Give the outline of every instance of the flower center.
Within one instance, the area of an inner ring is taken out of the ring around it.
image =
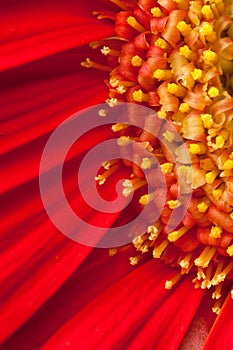
[[[157,128],[161,128],[163,119],[167,119],[182,137],[184,143],[189,151],[192,162],[192,179],[187,168],[181,165],[179,170],[185,182],[191,181],[193,193],[191,202],[181,223],[175,231],[167,233],[166,228],[171,212],[181,210],[183,204],[177,200],[178,182],[174,163],[160,141],[142,129],[139,135],[131,135],[127,126],[115,125],[112,130],[121,135],[119,144],[123,145],[130,138],[135,138],[149,147],[153,156],[159,159],[160,166],[167,182],[167,200],[160,217],[147,231],[132,241],[136,249],[143,254],[152,251],[153,257],[162,259],[168,264],[179,267],[180,271],[172,280],[166,282],[165,288],[170,289],[184,274],[191,273],[197,276],[193,280],[195,287],[206,288],[214,288],[212,296],[217,302],[213,308],[215,312],[219,311],[221,292],[224,280],[226,285],[232,276],[233,266],[233,148],[232,144],[233,130],[233,41],[233,27],[231,6],[221,0],[154,0],[140,1],[110,1],[121,8],[119,12],[108,17],[115,20],[116,37],[92,44],[92,47],[99,48],[107,63],[95,63],[89,59],[82,65],[101,69],[110,73],[106,83],[109,89],[108,103],[113,106],[119,101],[127,101],[149,106],[156,111],[161,122]],[[125,182],[124,194],[141,190],[146,183],[141,172],[128,163],[132,168],[132,178]],[[143,206],[152,201],[159,207],[159,200],[156,194],[141,194],[138,207]],[[169,142],[174,141],[174,134],[167,130],[162,136]],[[151,159],[143,159],[142,170],[150,167]],[[140,259],[139,254],[129,260],[134,266]],[[182,152],[177,148],[177,163],[182,162]],[[104,178],[98,178],[99,184],[104,183]],[[99,18],[107,18],[107,14],[102,13]]]

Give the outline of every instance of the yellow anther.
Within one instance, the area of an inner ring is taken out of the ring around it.
[[[111,77],[110,76],[109,82],[112,88],[113,86],[114,88],[118,86],[119,82],[119,80],[115,78]]]
[[[216,137],[215,143],[216,147],[221,149],[222,148],[223,148],[225,142],[222,136],[223,135],[220,135]]]
[[[149,158],[143,158],[141,164],[142,169],[150,169],[152,165],[152,164]]]
[[[217,190],[213,190],[212,194],[215,199],[218,200],[222,197],[223,191],[220,189],[215,189]]]
[[[210,6],[211,5],[204,5],[201,10],[201,12],[203,15],[203,16],[206,20],[210,20],[214,18],[214,15]]]
[[[195,154],[199,154],[201,150],[200,146],[197,144],[190,144],[189,149],[190,153]]]
[[[105,101],[111,108],[115,107],[118,103],[118,102],[117,98],[109,98],[111,99],[106,99]]]
[[[106,56],[110,53],[110,48],[106,46],[105,46],[101,49],[101,53]]]
[[[185,46],[180,47],[179,52],[179,54],[187,58],[189,58],[190,55],[192,51],[191,51],[187,45],[183,45]]]
[[[137,257],[131,257],[129,258],[130,262],[130,265],[134,266],[137,265],[140,259],[140,256],[135,256]]]
[[[167,203],[170,209],[175,209],[181,206],[181,202],[178,200],[171,200],[167,201]]]
[[[147,94],[143,93],[141,89],[138,90],[133,92],[133,99],[137,102],[143,103],[141,102],[146,101],[148,100],[148,98]]]
[[[155,7],[151,9],[151,13],[153,16],[154,17],[158,18],[163,16],[163,13],[159,7]]]
[[[183,227],[176,231],[174,231],[168,234],[168,239],[170,242],[174,242],[184,235],[189,229],[188,227],[183,226]]]
[[[168,162],[160,165],[161,169],[164,174],[170,174],[172,172],[173,168],[173,164]]]
[[[231,212],[229,216],[233,221],[233,212],[232,213]]]
[[[95,179],[98,183],[99,185],[103,185],[105,183],[106,179],[104,176],[99,174],[99,175],[95,177]]]
[[[233,168],[233,160],[231,159],[229,159],[225,161],[223,165],[223,169],[226,170],[232,170]]]
[[[126,92],[126,88],[122,85],[118,85],[120,86],[117,86],[116,91],[120,94],[124,94]]]
[[[143,26],[138,23],[136,19],[132,16],[129,16],[127,19],[127,23],[133,28],[139,32],[144,32],[145,30]]]
[[[104,71],[110,72],[112,69],[112,68],[106,65],[103,65],[93,61],[89,58],[86,58],[86,61],[82,62],[81,61],[81,66],[82,66],[86,68],[93,68],[98,69]]]
[[[210,261],[214,255],[216,251],[216,247],[214,247],[206,246],[203,251],[199,257],[195,259],[194,263],[196,266],[206,268],[209,264]]]
[[[118,251],[118,249],[116,248],[110,248],[109,251],[109,255],[110,257],[116,255],[116,254]]]
[[[212,63],[216,63],[218,60],[218,55],[214,52],[210,50],[207,50],[203,51],[202,57],[204,62],[205,63],[207,64]]]
[[[211,171],[205,174],[206,183],[208,184],[212,184],[217,176],[218,175],[218,171],[216,170],[212,170],[214,171]]]
[[[232,257],[233,255],[233,244],[229,246],[226,251],[227,251],[228,255]]]
[[[202,202],[198,204],[197,207],[198,211],[202,213],[206,212],[209,207],[209,206],[206,202]]]
[[[184,102],[182,103],[181,103],[179,107],[179,111],[182,113],[184,113],[188,112],[190,108],[188,104],[189,103]]]
[[[151,202],[154,198],[154,194],[153,193],[151,194],[146,194],[140,197],[139,202],[140,204],[144,206]]]
[[[233,160],[233,152],[231,152],[229,156],[229,159]]]
[[[167,280],[165,283],[165,289],[169,289],[168,290],[172,288],[180,279],[181,277],[181,273],[178,273],[178,274],[171,279],[172,280]]]
[[[193,72],[191,72],[191,74],[194,80],[200,80],[202,77],[203,71],[200,69],[195,68]]]
[[[172,142],[173,141],[175,136],[174,133],[173,133],[169,131],[165,131],[163,134],[163,136],[168,142]]]
[[[169,83],[167,87],[167,91],[172,94],[176,94],[178,91],[178,85],[174,83]]]
[[[217,226],[212,226],[209,236],[213,238],[219,238],[221,237],[222,229],[221,227]]]
[[[184,97],[186,93],[186,89],[182,86],[175,83],[168,83],[167,87],[167,91],[172,94],[176,95],[178,97]]]
[[[130,125],[121,123],[117,123],[113,125],[112,125],[111,129],[115,132],[117,132],[125,129],[129,127],[129,126]]]
[[[131,142],[131,140],[129,136],[121,136],[121,137],[117,139],[117,144],[120,146],[125,146],[130,144]]]
[[[101,117],[105,117],[107,114],[106,110],[105,109],[101,109],[98,111],[98,115]]]
[[[160,245],[154,248],[153,253],[153,257],[156,258],[160,258],[162,254],[166,248],[168,246],[169,242],[166,238]]]
[[[212,117],[212,115],[210,114],[201,114],[201,117],[204,127],[208,129],[212,127],[214,123]]]
[[[131,60],[131,64],[136,67],[141,67],[143,63],[143,59],[137,55],[136,55],[132,57]]]
[[[166,119],[167,114],[166,111],[162,110],[161,110],[157,112],[158,117],[161,119]]]
[[[152,241],[156,240],[159,234],[159,231],[157,227],[153,225],[154,226],[150,226],[147,228],[147,232],[151,235],[147,238]]]
[[[158,38],[155,42],[155,46],[156,46],[165,50],[166,49],[168,48],[168,44],[164,39],[160,38]]]
[[[210,87],[210,89],[208,91],[208,95],[212,98],[214,98],[218,96],[219,95],[219,91],[218,88],[214,87]]]
[[[177,27],[177,28],[184,37],[188,35],[191,31],[192,29],[190,24],[188,24],[184,21],[180,21],[180,23],[179,21],[176,27]]]
[[[173,76],[173,74],[171,70],[166,70],[158,69],[154,72],[153,77],[159,80],[164,80],[171,79]]]
[[[207,36],[212,34],[213,33],[213,29],[212,25],[207,22],[203,22],[201,29],[200,27],[200,31],[203,35]]]

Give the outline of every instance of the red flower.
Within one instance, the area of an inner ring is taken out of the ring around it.
[[[151,260],[149,255],[142,258],[139,267],[129,265],[128,259],[136,254],[134,248],[127,246],[110,258],[106,249],[92,249],[67,239],[51,222],[46,213],[40,196],[38,176],[41,157],[48,138],[57,127],[73,113],[84,108],[104,101],[109,96],[103,80],[108,78],[108,72],[83,69],[80,64],[85,56],[99,59],[99,54],[92,53],[87,44],[114,36],[114,22],[96,20],[91,12],[96,9],[104,16],[112,17],[119,9],[107,1],[95,1],[94,9],[92,2],[76,1],[44,1],[34,4],[25,0],[18,5],[14,2],[2,4],[1,18],[2,26],[1,37],[2,47],[0,60],[1,74],[1,159],[3,179],[1,186],[2,209],[1,214],[1,269],[0,314],[1,321],[0,340],[3,349],[60,349],[64,348],[107,349],[137,348],[156,349],[177,349],[182,341],[181,349],[202,346],[208,333],[205,349],[232,349],[232,299],[228,296],[214,324],[214,316],[209,308],[211,297],[201,289],[193,290],[192,275],[186,275],[170,291],[164,288],[165,280],[172,280],[177,271],[156,259]],[[82,200],[80,194],[76,195],[74,172],[70,171],[84,152],[113,134],[111,129],[105,129],[96,134],[90,132],[89,138],[83,139],[79,150],[74,149],[67,160],[64,186],[71,201],[80,204]],[[118,26],[122,31],[118,34],[132,39],[135,35],[134,29]],[[141,86],[150,92],[151,81],[142,70]],[[108,216],[106,230],[117,220],[119,213]],[[106,183],[104,189],[108,197],[112,196],[112,184]],[[150,93],[150,100],[153,106],[157,101],[155,94]],[[134,81],[135,71],[128,70],[129,80]],[[117,2],[129,8],[133,1]],[[116,63],[116,59],[108,59],[108,63],[112,68]],[[86,207],[84,215],[90,217],[91,211]],[[135,96],[135,87],[131,88],[129,96]],[[154,1],[141,1],[150,7]],[[141,22],[146,26],[148,20],[142,16]],[[122,169],[120,175],[124,176],[128,169]],[[230,290],[228,284],[222,294]],[[197,334],[200,326],[203,336]],[[111,90],[112,98],[117,94]],[[117,17],[121,24],[122,17]]]

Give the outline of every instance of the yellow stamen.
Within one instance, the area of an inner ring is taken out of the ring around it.
[[[189,229],[188,227],[183,226],[183,227],[176,231],[174,231],[170,233],[169,232],[168,239],[170,242],[174,242],[184,235]]]
[[[179,107],[179,111],[182,113],[184,113],[188,112],[190,107],[189,107],[188,103],[184,102],[182,103],[181,103]]]
[[[103,55],[106,56],[110,54],[110,55],[118,57],[120,56],[120,51],[119,51],[112,49],[108,48],[110,47],[105,46],[100,50]]]
[[[205,20],[210,20],[214,19],[214,15],[211,9],[210,5],[204,5],[201,10],[201,14],[202,13]]]
[[[163,17],[163,13],[159,7],[155,7],[151,9],[151,14],[154,16],[152,17],[160,18],[158,17]]]
[[[160,258],[162,254],[166,248],[168,246],[169,242],[166,238],[160,245],[154,248],[153,253],[153,257],[156,258]]]
[[[195,154],[205,154],[206,152],[206,146],[204,144],[200,143],[199,144],[195,143],[194,144],[190,144],[189,149],[190,153]]]
[[[190,24],[188,24],[184,21],[180,21],[180,23],[179,21],[176,27],[177,27],[177,28],[184,37],[188,35],[191,31],[192,29]]]
[[[228,255],[232,257],[233,255],[233,244],[229,246],[226,251]]]
[[[140,32],[144,32],[145,30],[145,29],[142,25],[138,23],[136,19],[132,16],[129,16],[127,19],[127,23],[133,28],[137,31]]]
[[[203,22],[201,27],[200,29],[200,33],[206,36],[211,35],[213,32],[213,28],[211,24],[207,22]]]
[[[170,174],[172,172],[173,168],[173,164],[171,163],[167,163],[169,162],[162,164],[161,163],[160,167],[163,173],[166,174]]]
[[[215,199],[218,200],[222,197],[223,191],[220,189],[215,189],[217,190],[213,190],[212,194]]]
[[[137,265],[141,258],[141,255],[137,255],[139,256],[131,257],[129,258],[130,262],[130,265],[134,266]]]
[[[167,113],[165,112],[167,111],[161,110],[157,112],[159,118],[162,119],[166,119]]]
[[[218,96],[219,95],[219,91],[218,88],[214,87],[210,87],[210,89],[208,91],[208,95],[212,98],[214,98]]]
[[[95,178],[96,182],[97,181],[99,185],[103,185],[109,176],[112,174],[118,169],[120,165],[119,163],[116,163],[108,169],[102,174],[97,175]]]
[[[144,206],[148,204],[149,203],[154,200],[155,196],[154,197],[154,193],[150,193],[152,194],[146,194],[140,197],[139,202],[140,204]]]
[[[142,58],[137,55],[136,55],[132,57],[131,60],[131,64],[135,67],[141,67],[143,63],[144,62]]]
[[[204,62],[204,63],[208,64],[212,63],[216,63],[218,61],[218,57],[216,53],[210,50],[207,50],[203,51],[202,57]]]
[[[229,216],[233,221],[233,212],[229,214]]]
[[[123,1],[119,0],[109,0],[123,10],[128,11],[126,10],[130,10],[129,9]]]
[[[114,107],[118,104],[118,102],[117,98],[109,98],[111,99],[106,99],[105,101],[109,106],[109,107],[113,108]]]
[[[178,273],[178,274],[171,279],[172,280],[167,280],[165,283],[165,289],[169,290],[170,289],[179,281],[182,275],[180,274],[182,273]]]
[[[205,202],[201,202],[201,203],[197,205],[197,207],[198,211],[202,213],[206,212],[209,207],[209,205]]]
[[[212,308],[212,311],[218,315],[220,313],[221,307],[220,309],[221,301],[219,300],[217,300]]]
[[[223,169],[226,170],[232,170],[233,168],[233,160],[229,159],[225,161],[223,165]]]
[[[151,235],[148,238],[149,240],[154,241],[156,240],[160,232],[160,231],[154,224],[153,226],[150,226],[147,228],[147,232]]]
[[[174,83],[168,83],[167,90],[168,92],[177,96],[178,97],[184,97],[186,93],[186,89],[182,86]]]
[[[117,139],[117,144],[120,146],[125,146],[130,144],[131,142],[131,140],[129,136],[121,136],[121,137]]]
[[[208,266],[210,261],[214,255],[216,251],[216,247],[214,247],[206,246],[203,251],[199,257],[195,259],[194,263],[197,267],[198,266],[205,268]]]
[[[190,253],[186,255],[179,263],[179,265],[180,265],[182,269],[182,273],[184,273],[189,269],[190,265],[190,261],[192,257],[192,254]]]
[[[175,209],[181,206],[182,203],[178,200],[171,200],[167,201],[167,203],[170,209]]]
[[[194,80],[200,80],[202,77],[203,73],[204,72],[200,69],[195,68],[193,72],[191,72],[191,74]]]
[[[110,72],[112,69],[111,67],[104,65],[91,61],[91,59],[90,58],[86,58],[86,61],[82,62],[81,61],[81,66],[88,68],[93,68],[98,69],[104,71]]]
[[[187,58],[191,57],[190,56],[192,51],[191,51],[187,45],[183,45],[185,46],[180,47],[179,52],[179,54]]]
[[[150,159],[148,158],[143,158],[141,164],[141,168],[144,169],[150,169],[152,165],[152,163]]]
[[[220,135],[216,137],[215,143],[216,147],[221,149],[222,148],[223,148],[225,141],[222,135]]]
[[[168,44],[164,39],[160,38],[158,38],[155,42],[155,46],[156,46],[165,50],[168,48]]]
[[[117,123],[113,125],[112,124],[111,130],[112,128],[113,132],[118,132],[125,129],[129,127],[129,126],[130,125],[121,123]]]
[[[166,130],[163,134],[163,136],[168,142],[172,142],[173,141],[175,137],[174,133],[171,132],[167,130],[167,132]]]
[[[215,290],[212,294],[212,298],[218,300],[222,297],[221,296],[222,284],[221,284],[217,285],[217,286]]]
[[[209,236],[213,238],[217,238],[216,239],[221,237],[222,229],[221,227],[217,226],[212,226]]]
[[[125,87],[123,85],[119,85],[119,87],[118,85],[116,89],[117,93],[122,94],[123,94],[127,91]]]
[[[109,251],[109,256],[114,256],[118,251],[118,249],[116,248],[110,248]]]
[[[205,174],[206,183],[208,184],[212,184],[217,176],[219,172],[217,171],[219,170],[215,170],[211,171]]]
[[[208,289],[211,287],[211,283],[210,279],[212,270],[212,265],[210,264],[207,269],[206,274],[206,278],[202,281],[201,286],[202,290],[203,289],[209,288]]]
[[[213,118],[212,120],[212,115],[210,114],[201,114],[201,117],[204,127],[208,129],[212,127],[214,123]]]
[[[141,89],[134,91],[133,94],[133,99],[137,102],[141,102],[139,103],[146,102],[148,101],[148,95],[144,93],[143,93]]]
[[[127,179],[123,182],[123,188],[124,186],[123,192],[122,192],[125,197],[129,196],[131,193],[142,187],[146,184],[146,180],[138,178],[136,178],[131,180]]]
[[[173,76],[173,74],[171,70],[166,70],[158,69],[154,72],[153,77],[159,80],[164,80],[171,79]]]

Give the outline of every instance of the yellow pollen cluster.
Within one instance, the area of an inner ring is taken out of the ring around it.
[[[219,238],[221,237],[222,229],[221,227],[217,226],[213,226],[211,229],[210,233],[210,237],[215,238]]]
[[[173,168],[173,164],[168,162],[166,163],[165,163],[161,165],[160,164],[161,169],[164,174],[168,174],[172,172]]]

